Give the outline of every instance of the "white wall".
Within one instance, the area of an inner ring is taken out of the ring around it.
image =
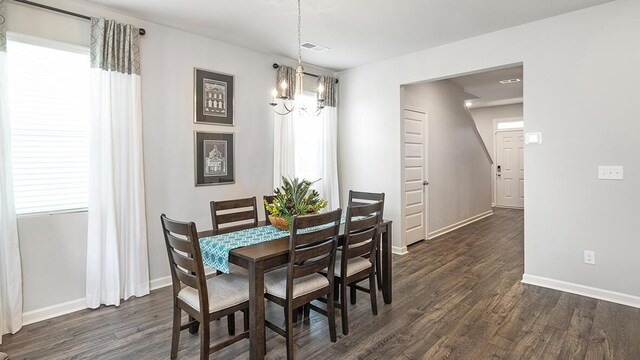
[[[523,118],[523,104],[513,104],[511,105],[498,106],[479,108],[473,108],[469,109],[472,117],[490,155],[495,163],[496,159],[494,144],[494,119],[519,118]],[[493,170],[490,175],[491,177],[492,187],[492,202],[495,202],[495,176]]]
[[[363,184],[370,188],[386,192],[388,201],[384,213],[398,225],[400,220],[400,107],[400,85],[426,80],[444,78],[512,64],[524,63],[524,108],[525,131],[543,132],[544,145],[525,147],[526,176],[525,191],[525,273],[549,284],[556,280],[571,283],[580,291],[607,294],[640,306],[640,277],[633,275],[638,272],[640,247],[636,223],[640,215],[640,173],[638,168],[640,149],[640,109],[637,105],[637,85],[640,81],[640,20],[640,2],[636,0],[619,0],[607,4],[347,70],[340,74],[341,89],[340,130],[342,193]],[[625,165],[625,181],[597,181],[597,166],[602,164]],[[583,249],[595,250],[597,261],[596,266],[583,264]],[[394,226],[395,246],[401,245],[400,226]]]
[[[274,85],[275,71],[271,66],[274,62],[291,63],[287,59],[250,50],[130,17],[84,2],[50,0],[39,2],[93,16],[101,16],[128,22],[146,29],[147,33],[141,40],[142,90],[147,220],[151,286],[167,283],[169,274],[167,256],[159,220],[161,212],[178,219],[195,221],[200,229],[210,229],[209,200],[265,195],[272,192],[272,114],[268,103],[270,91]],[[85,285],[86,213],[59,214],[19,218],[19,232],[23,263],[24,289],[24,310],[33,318],[40,316],[39,309],[83,298]],[[235,75],[235,127],[228,127],[193,124],[193,70],[194,66]],[[205,131],[235,132],[236,181],[234,185],[194,187],[194,166],[193,133],[195,129]],[[87,21],[9,2],[9,30],[82,45],[89,45],[90,26]],[[307,71],[331,74],[321,69],[307,67]]]
[[[491,166],[482,148],[481,141],[473,128],[474,124],[470,119],[464,107],[465,92],[463,88],[448,80],[404,86],[404,105],[417,107],[428,112],[428,132],[427,147],[429,192],[428,203],[428,234],[436,233],[445,228],[491,210]]]

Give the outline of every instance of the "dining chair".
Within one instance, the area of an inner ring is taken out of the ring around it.
[[[357,290],[369,293],[373,315],[377,315],[377,306],[375,270],[377,259],[376,255],[377,239],[383,206],[381,201],[369,205],[349,206],[347,210],[342,250],[336,261],[334,271],[335,279],[340,295],[340,301],[337,305],[341,312],[343,334],[348,335],[348,321],[347,286],[351,291],[351,298],[354,298],[353,293]],[[367,279],[369,280],[369,290],[356,284]]]
[[[263,196],[263,205],[266,201],[266,203],[271,204],[273,201],[275,197],[276,196],[270,195],[267,195]],[[269,221],[268,220],[269,212],[267,209],[267,205],[265,203],[264,208],[265,220]]]
[[[322,214],[293,217],[289,240],[289,262],[286,268],[275,270],[266,274],[264,280],[267,299],[283,307],[285,311],[285,330],[266,320],[265,325],[278,334],[286,338],[287,354],[287,359],[293,359],[294,346],[293,341],[293,314],[297,309],[306,305],[311,309],[328,317],[330,342],[336,342],[334,291],[334,274],[335,258],[340,226],[342,209],[333,211]],[[309,303],[326,296],[326,310]],[[324,269],[330,269],[325,275],[318,273]]]
[[[196,226],[193,222],[181,222],[169,219],[162,213],[161,220],[171,271],[173,290],[173,301],[174,307],[171,352],[171,359],[176,359],[178,350],[180,332],[188,328],[191,334],[197,333],[200,326],[200,356],[202,360],[209,358],[209,354],[249,337],[248,309],[249,305],[249,291],[247,278],[236,274],[224,274],[207,279],[205,276]],[[228,332],[231,337],[210,347],[210,321],[216,320],[228,316]],[[244,314],[244,330],[240,335],[235,335],[235,322],[234,313],[242,310]],[[182,310],[189,315],[189,323],[181,325]]]
[[[350,190],[348,202],[348,206],[354,206],[365,205],[370,204],[376,202],[382,202],[382,208],[380,214],[381,219],[383,219],[385,193],[374,193],[368,192],[354,191]],[[381,271],[382,273],[381,262],[381,250],[379,246],[376,246],[376,277],[379,290],[382,288],[382,278]],[[352,304],[355,304],[356,300],[355,290],[352,294],[351,300]],[[377,236],[380,237],[381,235]]]
[[[257,208],[256,201],[256,196],[249,198],[220,201],[211,201],[210,204],[212,224],[214,230],[220,229],[222,225],[238,229],[257,226],[258,222]]]

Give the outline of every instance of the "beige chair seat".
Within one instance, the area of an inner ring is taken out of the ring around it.
[[[249,292],[248,281],[246,277],[234,274],[221,274],[207,279],[207,284],[209,307],[209,312],[214,312],[235,306],[249,300]],[[196,310],[200,312],[200,307],[198,290],[191,287],[185,287],[178,293],[178,297]]]
[[[293,299],[323,288],[329,285],[329,281],[326,277],[319,274],[311,274],[294,280],[293,287]],[[283,268],[265,274],[264,280],[266,292],[274,296],[285,299],[286,297],[287,268]]]
[[[371,262],[367,259],[361,257],[357,257],[348,260],[347,267],[347,277],[348,277],[371,267]],[[337,258],[334,269],[334,275],[340,277],[341,277],[341,258]]]

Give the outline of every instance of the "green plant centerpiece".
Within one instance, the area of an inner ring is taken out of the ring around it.
[[[321,210],[327,206],[328,202],[320,197],[319,193],[310,187],[318,180],[312,182],[306,179],[289,178],[282,176],[282,186],[274,191],[274,197],[271,203],[264,201],[266,208],[270,215],[268,216],[269,220],[276,228],[287,231],[289,230],[291,225],[293,216],[316,214]]]

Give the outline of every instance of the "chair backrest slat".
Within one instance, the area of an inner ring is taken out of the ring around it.
[[[368,257],[373,264],[375,260],[376,241],[373,241],[378,238],[379,227],[382,220],[382,215],[383,203],[379,201],[367,205],[355,206],[349,206],[347,210],[344,241],[343,248],[341,254],[341,273],[345,274],[349,259],[357,257]],[[356,219],[363,216],[367,217],[363,219]]]
[[[222,224],[229,223],[246,220],[254,220],[254,210],[245,210],[247,211],[234,212],[236,213],[222,214],[218,215],[218,224]]]
[[[349,193],[348,206],[359,206],[366,205],[377,202],[382,202],[382,206],[381,217],[382,218],[384,214],[384,207],[385,193],[373,193],[369,192],[355,191],[351,190]]]
[[[318,239],[329,238],[333,235],[334,231],[333,227],[329,226],[329,227],[311,232],[298,234],[296,237],[296,243],[298,246],[311,244],[318,241]]]
[[[287,297],[291,299],[293,288],[293,280],[328,268],[327,277],[331,285],[333,281],[336,251],[340,227],[341,209],[336,210],[322,214],[301,216],[294,216],[292,222],[290,240],[290,260],[288,268],[287,285]],[[316,225],[320,228],[313,229]]]
[[[327,255],[331,252],[332,243],[329,241],[317,245],[301,248],[299,248],[295,255],[296,257],[296,263],[303,263],[310,259],[315,259],[317,260],[320,256]]]
[[[378,224],[378,219],[374,216],[369,216],[371,214],[363,215],[357,215],[354,213],[352,213],[352,222],[351,220],[352,229],[358,228],[361,229],[365,229]],[[364,218],[355,218],[361,216],[366,216],[368,217]],[[358,208],[368,206],[366,205],[361,205],[363,206],[358,206]]]
[[[349,246],[352,247],[359,245],[363,242],[370,241],[373,237],[375,234],[375,229],[372,225],[369,229],[364,231],[358,232],[351,232],[349,240]]]
[[[161,220],[168,256],[172,278],[174,297],[176,297],[182,288],[182,284],[193,288],[198,291],[200,299],[200,311],[208,311],[209,307],[208,300],[208,292],[202,259],[200,251],[199,240],[195,223],[191,222],[181,222],[169,219],[162,213]]]
[[[325,256],[322,261],[314,261],[313,263],[297,265],[294,269],[294,275],[293,273],[294,278],[298,278],[306,276],[312,274],[317,273],[326,269],[328,269],[330,260],[330,256]]]
[[[366,257],[371,253],[372,249],[372,244],[366,243],[361,246],[351,246],[348,251],[348,258],[351,259],[358,257]]]
[[[168,240],[170,246],[175,249],[182,252],[189,253],[193,253],[193,248],[192,244],[189,240],[185,239],[182,239],[176,236],[169,232],[167,232],[167,242]]]
[[[179,281],[187,286],[197,289],[198,289],[199,285],[197,277],[191,274],[184,272],[180,270],[176,270],[176,277]]]
[[[192,258],[187,257],[175,251],[172,251],[171,254],[173,261],[175,265],[189,272],[195,273],[198,270],[196,265]]]
[[[256,198],[252,197],[253,198],[219,201],[211,201],[210,204],[211,216],[213,229],[218,230],[221,225],[234,223],[234,226],[249,224],[257,225],[258,221]],[[236,223],[243,222],[240,224]]]

